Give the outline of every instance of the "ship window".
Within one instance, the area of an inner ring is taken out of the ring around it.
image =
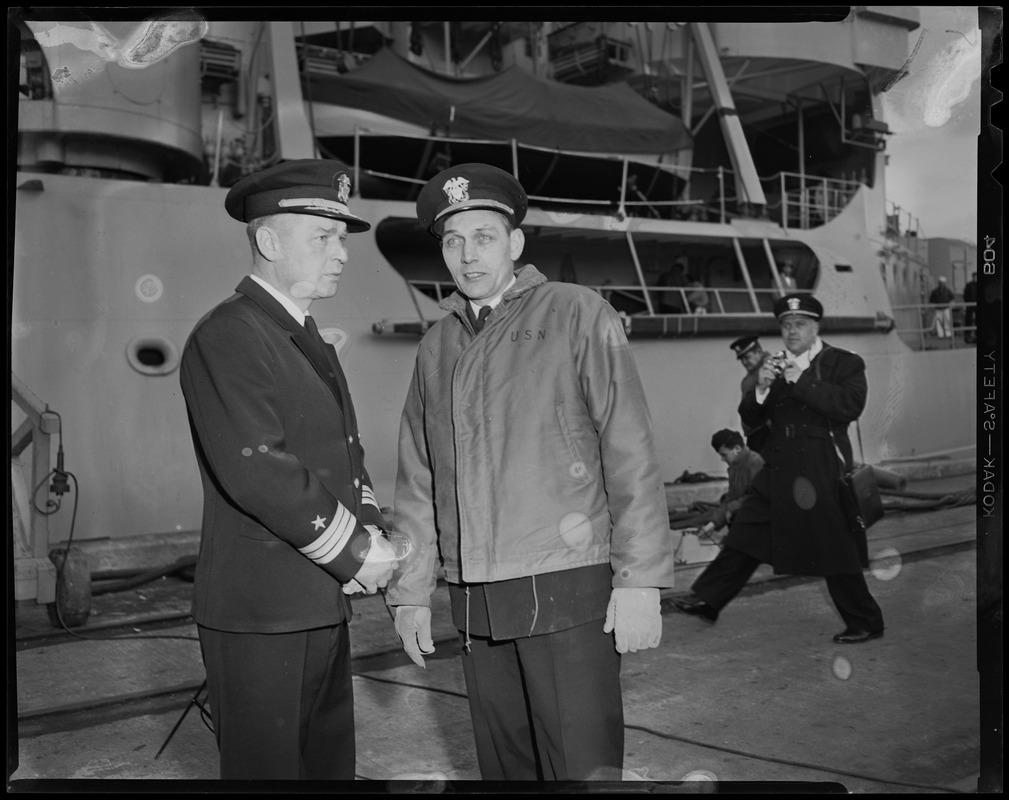
[[[853,272],[853,268],[850,264],[840,263],[835,263],[835,270],[838,272]]]
[[[158,336],[139,336],[130,341],[127,347],[127,360],[131,367],[141,374],[153,376],[167,375],[175,371],[179,364],[179,357],[177,347],[165,338]]]
[[[162,348],[146,346],[137,350],[137,358],[140,363],[147,367],[159,367],[163,366],[166,360],[166,356]]]

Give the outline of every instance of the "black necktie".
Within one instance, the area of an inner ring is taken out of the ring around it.
[[[342,370],[334,348],[329,345],[322,336],[314,319],[311,315],[305,315],[305,328],[311,338],[319,349],[321,353],[325,355],[332,368],[334,365],[342,377]],[[342,390],[337,392],[337,399],[342,409],[344,408]],[[329,374],[330,378],[337,379],[336,373],[330,370]]]
[[[314,319],[311,315],[306,315],[305,320],[305,327],[310,336],[317,345],[321,346],[324,352],[328,352],[328,346],[320,333],[317,325]]]
[[[471,305],[467,305],[470,318],[476,332],[478,333],[482,330],[491,311],[491,306],[481,306],[477,317],[473,314]]]

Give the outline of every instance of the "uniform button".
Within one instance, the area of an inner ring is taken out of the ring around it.
[[[353,435],[349,435],[351,436],[348,436],[348,441],[349,443],[353,443],[354,439]]]
[[[360,483],[359,479],[355,479],[354,482],[355,489],[360,487]]]

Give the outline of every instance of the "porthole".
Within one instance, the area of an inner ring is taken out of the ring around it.
[[[166,338],[159,336],[139,336],[130,341],[127,347],[127,358],[131,367],[141,374],[154,376],[172,374],[179,366],[179,354],[177,348]]]

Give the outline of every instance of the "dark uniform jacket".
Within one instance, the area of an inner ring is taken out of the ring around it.
[[[331,625],[350,618],[350,608],[340,585],[354,577],[371,542],[365,524],[385,527],[364,465],[357,424],[348,389],[333,347],[323,347],[263,288],[247,276],[232,296],[201,319],[188,340],[181,363],[181,378],[204,489],[203,527],[194,587],[193,613],[198,624],[223,631],[268,633],[302,630]]]
[[[950,304],[956,298],[953,292],[945,283],[941,283],[930,293],[929,300],[930,304],[940,305],[945,304]]]
[[[725,545],[772,564],[776,573],[824,576],[857,573],[868,565],[865,533],[853,534],[841,504],[838,484],[844,465],[852,463],[852,449],[846,428],[859,417],[866,404],[867,386],[864,361],[858,354],[825,345],[794,384],[776,378],[764,403],[759,405],[752,389],[742,400],[738,411],[745,422],[755,425],[765,419],[771,419],[770,437],[762,452],[766,467],[755,477],[751,490],[734,517]]]
[[[752,451],[759,454],[769,438],[770,419],[765,419],[755,426],[742,423],[743,432],[747,447]],[[741,395],[744,397],[755,389],[759,376],[760,367],[769,355],[765,353],[760,363],[753,369],[748,372],[741,382]]]

